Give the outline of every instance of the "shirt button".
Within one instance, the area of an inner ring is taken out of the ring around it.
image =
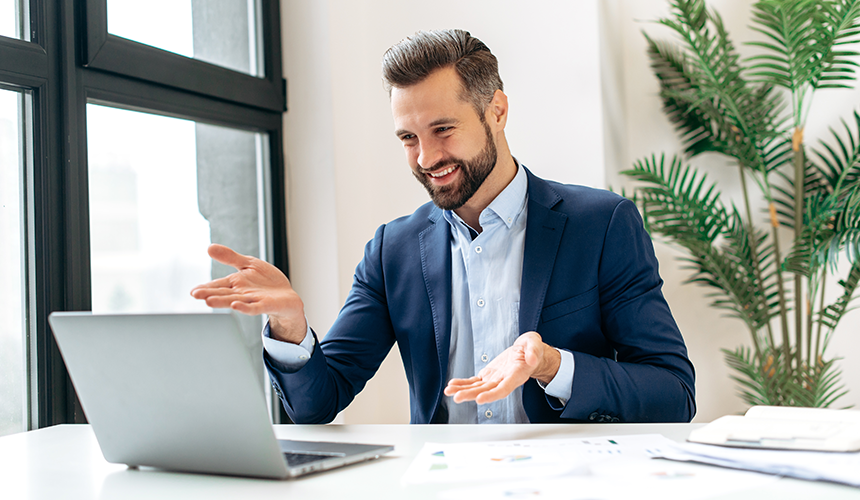
[[[512,218],[508,218],[507,221],[508,224],[511,224],[512,222]]]
[[[482,252],[482,248],[481,246],[477,246],[475,249],[475,251],[478,255],[479,254]]]
[[[306,355],[301,355],[297,358],[300,360],[307,360],[308,358],[308,356]]]
[[[486,418],[491,419],[493,415],[493,412],[491,410],[487,410],[485,413]]]
[[[485,305],[485,301],[482,299],[478,299],[477,303],[478,307],[483,307]]]
[[[489,358],[487,354],[483,354],[481,357],[481,360],[486,363],[487,362]]]

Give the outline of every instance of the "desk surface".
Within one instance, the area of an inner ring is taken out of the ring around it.
[[[581,437],[657,433],[682,442],[696,424],[643,424],[531,425],[470,426],[348,425],[309,426],[302,425],[275,426],[278,438],[291,439],[365,442],[395,445],[395,451],[378,460],[293,480],[277,481],[175,473],[150,470],[128,470],[125,466],[106,463],[88,425],[63,425],[0,438],[0,498],[7,499],[162,499],[171,498],[194,499],[247,498],[326,499],[331,498],[424,499],[436,498],[439,492],[459,485],[402,486],[401,478],[425,442],[452,442]],[[731,499],[757,499],[767,498],[792,499],[860,499],[860,490],[840,485],[781,479],[766,486],[731,495]]]

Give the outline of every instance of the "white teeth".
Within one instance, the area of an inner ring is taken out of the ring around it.
[[[458,166],[451,166],[449,168],[436,173],[429,173],[430,176],[436,178],[442,177],[454,171],[457,167]]]

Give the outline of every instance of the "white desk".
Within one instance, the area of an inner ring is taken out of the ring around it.
[[[0,499],[68,499],[203,499],[212,500],[226,498],[277,499],[435,499],[438,492],[458,485],[402,486],[400,479],[425,442],[451,442],[551,438],[569,438],[610,435],[658,433],[679,441],[684,440],[695,424],[642,424],[534,425],[469,426],[354,425],[350,426],[276,426],[276,435],[285,439],[352,441],[395,445],[395,451],[378,460],[293,480],[275,481],[175,473],[150,470],[129,470],[124,466],[107,463],[102,456],[90,427],[85,425],[64,425],[0,438]],[[831,484],[782,479],[765,487],[732,495],[731,499],[748,499],[777,498],[781,500],[842,499],[860,499],[860,489]]]

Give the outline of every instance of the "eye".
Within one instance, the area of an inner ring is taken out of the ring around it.
[[[453,129],[453,127],[449,126],[441,126],[443,127],[438,127],[436,130],[437,133],[442,133],[447,132]]]

